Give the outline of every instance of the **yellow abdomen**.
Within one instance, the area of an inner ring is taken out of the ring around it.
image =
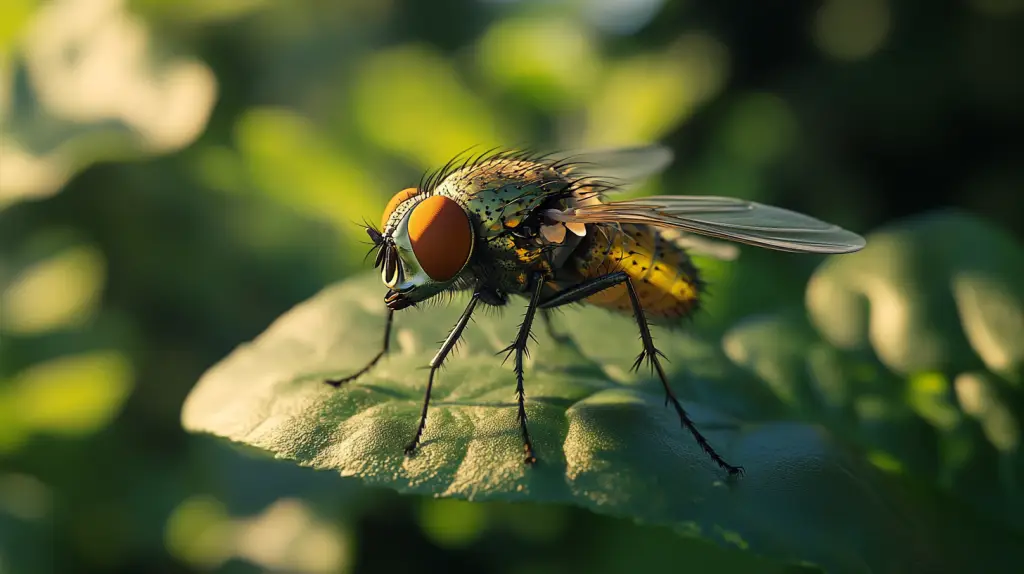
[[[589,247],[576,258],[577,271],[587,279],[621,270],[629,274],[648,319],[653,321],[687,317],[695,310],[699,302],[701,283],[696,267],[683,249],[660,235],[657,229],[649,226],[629,224],[589,226],[593,231],[588,230]],[[618,285],[585,299],[587,303],[629,314],[633,314],[626,285]]]

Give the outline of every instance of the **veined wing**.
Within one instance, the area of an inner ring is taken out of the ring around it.
[[[567,166],[563,171],[572,177],[587,177],[612,186],[607,191],[626,190],[636,186],[665,169],[673,161],[673,153],[669,148],[656,144],[629,147],[563,152],[549,157]]]
[[[551,210],[547,213],[552,219],[567,222],[592,223],[634,223],[673,229],[782,251],[818,253],[846,253],[859,250],[867,244],[861,236],[837,226],[797,212],[736,198],[708,196],[654,196],[631,200],[585,205],[563,211]]]

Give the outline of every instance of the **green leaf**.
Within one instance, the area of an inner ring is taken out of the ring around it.
[[[849,256],[831,259],[821,268],[808,288],[808,305],[817,326],[832,344],[846,349],[870,347],[893,372],[908,374],[931,370],[961,370],[984,366],[1020,384],[1024,384],[1024,250],[1008,233],[967,215],[950,211],[913,218],[874,234],[865,250]]]
[[[932,481],[996,520],[1010,524],[1019,532],[1024,531],[1024,458],[1020,445],[1024,408],[1024,249],[1010,234],[962,212],[942,211],[905,220],[872,235],[866,250],[826,262],[811,280],[807,293],[808,309],[824,340],[816,351],[833,353],[848,365],[819,366],[817,379],[829,378],[846,397],[853,417],[847,418],[848,430],[864,434],[862,441],[904,462],[911,472]],[[868,371],[856,380],[858,370]]]
[[[980,517],[977,510],[934,482],[906,452],[935,436],[924,413],[960,411],[936,398],[934,380],[918,383],[918,404],[891,389],[893,381],[912,387],[861,347],[829,345],[811,328],[803,314],[789,311],[752,318],[734,327],[720,343],[683,330],[655,332],[672,384],[697,424],[726,459],[747,469],[745,478],[730,481],[701,451],[664,402],[662,387],[648,372],[632,373],[628,369],[640,349],[632,319],[591,308],[568,309],[557,323],[574,343],[560,347],[547,337],[539,321],[526,372],[527,412],[540,464],[526,468],[515,415],[514,374],[495,354],[513,339],[525,300],[502,313],[479,313],[465,332],[465,342],[438,375],[421,448],[414,457],[404,457],[403,448],[415,429],[426,381],[426,364],[462,309],[464,298],[442,308],[408,310],[397,314],[392,354],[367,376],[337,391],[322,381],[354,371],[378,350],[383,329],[383,289],[373,273],[332,286],[286,314],[252,343],[244,345],[205,374],[183,407],[183,426],[261,448],[281,457],[403,492],[467,499],[571,503],[599,512],[673,527],[676,531],[784,562],[817,564],[832,572],[931,572],[1004,571],[1021,560],[1021,536],[1001,520]],[[892,428],[912,430],[902,448],[880,448],[878,438]],[[988,399],[976,401],[973,413],[987,412]],[[868,415],[896,413],[882,425]],[[996,272],[988,279],[1005,288]]]

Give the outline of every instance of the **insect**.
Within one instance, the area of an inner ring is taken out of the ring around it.
[[[440,169],[425,176],[418,186],[400,191],[387,203],[379,229],[369,225],[365,228],[376,249],[375,268],[381,268],[387,311],[382,348],[361,370],[345,378],[325,381],[336,388],[368,372],[388,351],[394,313],[447,292],[468,291],[472,293],[465,310],[429,364],[429,373],[419,423],[404,453],[414,454],[425,427],[435,374],[461,336],[478,305],[506,306],[513,295],[526,298],[526,311],[515,338],[503,352],[514,359],[519,424],[527,465],[536,463],[525,407],[523,360],[537,312],[557,339],[548,315],[551,309],[575,303],[594,305],[632,316],[640,333],[641,351],[632,367],[635,371],[646,361],[657,375],[682,424],[715,463],[732,475],[744,472],[721,457],[697,428],[672,391],[650,332],[650,324],[674,325],[697,310],[704,284],[684,244],[729,258],[737,246],[708,239],[713,238],[784,251],[816,253],[845,253],[859,250],[866,244],[862,236],[794,211],[733,198],[705,196],[658,196],[616,201],[614,195],[663,170],[673,159],[668,148],[655,145],[549,156],[520,151],[496,151],[454,159]]]

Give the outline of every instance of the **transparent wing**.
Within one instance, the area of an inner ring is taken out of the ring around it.
[[[734,261],[740,256],[740,247],[735,243],[723,241],[692,233],[684,232],[678,229],[661,227],[661,233],[662,237],[676,245],[685,249],[692,254],[700,255],[724,261]]]
[[[660,145],[654,144],[640,146],[604,149],[572,151],[559,153],[550,157],[565,164],[564,172],[573,176],[591,178],[613,186],[611,192],[630,189],[664,170],[674,160],[671,149]]]
[[[596,223],[633,223],[673,229],[782,251],[820,253],[846,253],[856,251],[865,246],[865,240],[857,234],[806,215],[780,208],[734,198],[709,196],[654,196],[638,199],[588,205],[551,213],[552,218],[567,222]]]

